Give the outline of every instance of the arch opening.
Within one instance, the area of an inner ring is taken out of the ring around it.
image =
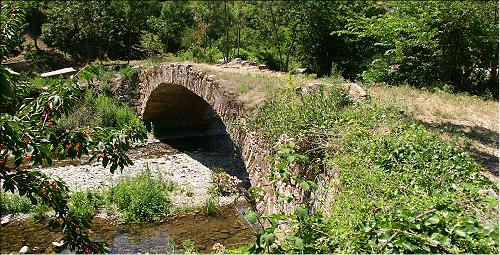
[[[247,189],[250,185],[248,174],[241,154],[227,132],[226,127],[219,116],[205,100],[188,89],[179,85],[167,83],[161,83],[152,91],[146,103],[143,113],[143,119],[150,131],[152,130],[156,138],[181,152],[185,153],[202,164],[211,169],[222,168],[229,174],[237,177],[243,181],[242,186]]]
[[[162,139],[171,139],[189,137],[195,137],[211,135],[222,135],[227,134],[225,127],[219,116],[214,112],[212,108],[204,99],[182,86],[172,84],[162,83],[154,89],[148,99],[143,115],[143,119],[148,127],[153,129],[155,136]]]

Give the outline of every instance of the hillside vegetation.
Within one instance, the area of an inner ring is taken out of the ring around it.
[[[370,82],[382,82],[395,85],[406,84],[419,87],[435,87],[450,91],[464,91],[488,97],[498,97],[498,1],[373,1],[347,2],[325,1],[173,1],[161,2],[157,0],[143,1],[94,1],[87,2],[73,1],[56,2],[52,1],[24,1],[28,9],[26,31],[36,40],[30,45],[16,49],[17,53],[24,51],[29,60],[36,62],[38,58],[46,58],[46,54],[38,50],[44,44],[80,62],[113,59],[134,59],[172,55],[191,61],[215,63],[221,60],[227,62],[236,57],[265,64],[272,70],[291,71],[298,67],[306,67],[308,72],[322,75],[340,74],[346,79]],[[44,43],[37,43],[41,38]]]

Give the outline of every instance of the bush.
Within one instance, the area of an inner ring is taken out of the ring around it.
[[[342,233],[343,238],[337,239],[338,248],[335,252],[420,253],[460,253],[464,252],[485,253],[497,252],[494,235],[498,228],[498,216],[494,215],[486,202],[496,198],[482,194],[480,190],[496,189],[487,178],[482,175],[479,165],[453,142],[446,141],[422,127],[397,118],[397,114],[384,114],[391,108],[364,106],[345,111],[340,131],[340,138],[331,141],[327,156],[330,168],[339,169],[338,182],[334,182],[329,189],[338,191],[329,211],[330,217],[331,236]],[[475,229],[471,232],[463,233],[455,230],[469,226]],[[399,235],[392,238],[390,246],[383,244],[394,234],[399,231]],[[418,217],[418,215],[435,209],[428,214]],[[483,208],[476,212],[473,207]]]
[[[102,199],[99,194],[86,191],[81,191],[77,192],[71,193],[71,197],[69,203],[69,211],[73,217],[77,218],[81,222],[90,222],[98,207],[103,204]]]
[[[222,52],[221,52],[216,48],[209,48],[203,49],[199,47],[195,46],[193,46],[184,52],[180,55],[181,59],[199,62],[216,63],[217,63],[218,60],[223,58]]]
[[[169,194],[174,188],[173,182],[161,180],[161,177],[154,177],[148,169],[135,177],[125,177],[107,192],[107,197],[110,202],[115,203],[124,214],[127,221],[135,222],[142,221],[155,221],[160,220],[169,213],[171,205]]]
[[[3,216],[8,214],[23,213],[29,213],[34,207],[28,198],[24,196],[20,197],[22,196],[15,195],[11,193],[6,192],[2,190],[0,190],[0,216]]]
[[[220,214],[220,208],[218,202],[219,202],[218,197],[219,196],[214,195],[210,195],[205,201],[203,207],[203,211],[204,211],[206,215],[212,216],[216,216]]]
[[[362,38],[373,38],[376,42],[372,44],[377,53],[366,71],[361,75],[365,80],[375,82],[386,82],[390,84],[409,84],[419,86],[426,86],[447,83],[452,85],[456,91],[465,91],[480,94],[487,92],[498,94],[498,76],[493,73],[498,71],[498,55],[492,52],[498,52],[498,25],[496,21],[496,12],[492,11],[495,7],[489,2],[460,1],[454,2],[427,1],[427,2],[412,1],[396,2],[386,3],[394,9],[374,18],[362,18],[356,19],[347,26],[358,36]]]
[[[139,71],[139,69],[138,68],[134,68],[131,66],[127,65],[126,67],[120,69],[119,72],[124,82],[125,81],[131,81],[138,75]]]
[[[281,135],[286,134],[293,137],[297,136],[305,130],[316,128],[328,128],[333,126],[338,119],[338,115],[341,109],[350,103],[347,91],[343,89],[339,88],[326,89],[321,87],[318,93],[310,93],[297,96],[290,91],[284,92],[286,95],[276,97],[261,109],[257,119],[253,125],[254,128],[263,130],[273,141],[277,141]]]
[[[317,144],[311,150],[324,152],[315,154],[309,162],[320,162],[336,175],[325,188],[332,202],[319,208],[314,215],[303,208],[291,216],[280,214],[272,216],[271,225],[260,232],[253,250],[277,253],[463,253],[498,253],[498,198],[498,186],[482,175],[480,166],[453,141],[448,141],[412,122],[403,116],[398,108],[392,105],[381,105],[371,102],[360,102],[336,112],[335,125],[314,135],[310,144]],[[293,227],[292,232],[283,237],[279,231],[277,219]],[[307,134],[310,130],[304,129],[296,134]],[[311,164],[306,166],[306,170],[316,166]],[[313,106],[317,102],[308,102]],[[331,113],[321,112],[325,116]],[[289,106],[281,105],[283,109]]]
[[[139,128],[142,132],[146,133],[146,129],[143,122],[133,109],[126,105],[120,104],[113,98],[103,93],[96,93],[92,90],[88,90],[86,94],[85,103],[78,108],[67,117],[62,118],[59,123],[61,127],[68,129],[75,129],[80,127],[91,126],[111,127],[116,128],[135,127]]]

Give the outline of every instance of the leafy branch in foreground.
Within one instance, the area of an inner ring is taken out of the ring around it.
[[[133,163],[124,152],[129,149],[132,142],[144,139],[146,135],[140,127],[130,126],[120,129],[93,127],[85,127],[72,130],[64,130],[58,127],[56,120],[72,112],[80,98],[81,91],[77,84],[76,78],[71,80],[51,90],[32,97],[25,93],[24,84],[11,85],[16,92],[15,97],[1,102],[0,121],[0,179],[3,183],[2,187],[6,191],[17,192],[22,196],[27,196],[35,205],[39,198],[54,209],[57,217],[49,222],[52,227],[63,230],[65,244],[72,250],[88,253],[93,252],[105,252],[104,244],[91,241],[86,230],[90,227],[90,222],[77,219],[70,212],[68,208],[69,191],[64,182],[49,177],[39,172],[26,169],[34,166],[41,165],[50,166],[54,160],[72,159],[90,155],[89,160],[101,159],[104,167],[110,165],[110,171],[114,172],[118,167],[122,168]]]

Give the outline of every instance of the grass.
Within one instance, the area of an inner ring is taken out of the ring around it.
[[[214,195],[209,195],[211,196],[208,196],[204,203],[202,207],[206,215],[212,216],[216,216],[220,214],[220,208],[219,203],[218,196]]]
[[[21,197],[17,195],[15,195],[9,192],[6,192],[2,190],[0,190],[0,215],[4,216],[3,215],[19,213],[28,213],[33,210],[34,207],[30,201],[27,197]]]
[[[403,252],[408,253],[465,252],[488,253],[497,251],[498,239],[493,239],[498,227],[498,215],[494,208],[499,204],[494,195],[484,195],[484,190],[498,194],[498,187],[482,174],[481,168],[470,155],[461,149],[455,137],[443,138],[414,119],[412,114],[405,114],[405,110],[396,99],[390,102],[377,99],[358,102],[347,100],[347,90],[336,89],[307,94],[294,93],[285,85],[260,111],[251,128],[267,136],[272,143],[277,144],[292,142],[296,147],[297,152],[306,156],[314,163],[305,165],[307,176],[299,177],[333,176],[325,188],[328,195],[320,209],[324,216],[314,227],[324,228],[327,234],[312,238],[313,243],[318,238],[330,244],[326,247],[314,243],[305,253],[330,253]],[[413,229],[411,233],[401,233],[388,248],[383,244],[385,234],[387,239],[398,229],[409,224],[415,216],[430,209],[436,209],[430,224]],[[433,233],[449,240],[442,246],[437,246],[428,240]],[[461,230],[457,232],[449,231],[454,226],[473,226],[475,230],[468,236]],[[473,201],[470,205],[454,206],[462,201]],[[288,250],[275,250],[285,254]]]
[[[69,210],[72,215],[77,218],[81,222],[90,222],[93,217],[97,211],[99,206],[104,205],[104,199],[101,193],[89,191],[79,191],[71,194],[71,197],[69,201]]]
[[[195,246],[195,242],[194,241],[190,239],[187,239],[183,241],[180,247],[180,252],[183,254],[195,254],[199,253],[196,248]]]
[[[238,247],[230,248],[226,248],[226,251],[224,251],[228,254],[249,254],[250,252],[251,245],[247,245]]]
[[[138,175],[134,177],[127,177],[120,179],[116,185],[106,191],[81,191],[73,192],[69,200],[69,211],[72,216],[83,222],[90,222],[100,207],[104,206],[109,211],[114,211],[113,208],[118,208],[118,212],[124,216],[125,221],[129,222],[160,221],[171,212],[171,204],[170,195],[176,187],[173,182],[164,180],[159,176],[154,176],[147,168]],[[40,220],[45,219],[46,213],[50,211],[50,208],[44,204],[33,205],[28,198],[2,191],[0,191],[0,215],[20,213],[28,213],[36,220]],[[213,213],[217,210],[212,208]]]
[[[464,94],[456,94],[443,91],[431,91],[427,89],[418,89],[407,85],[399,86],[372,85],[368,88],[371,96],[378,101],[385,102],[395,102],[408,112],[414,114],[417,118],[420,116],[426,116],[434,118],[453,119],[476,124],[497,132],[499,120],[498,118],[499,108],[498,102],[493,100],[488,100],[475,96]]]
[[[168,215],[171,209],[171,201],[169,197],[174,188],[174,183],[169,181],[165,181],[158,177],[153,176],[151,172],[147,169],[135,177],[126,177],[122,179],[113,187],[107,192],[106,196],[110,203],[116,204],[123,213],[127,221],[131,222],[152,221],[157,221],[161,220]]]
[[[123,128],[128,126],[139,127],[145,132],[145,127],[141,119],[133,109],[126,105],[118,103],[114,98],[109,96],[105,93],[99,93],[89,89],[86,94],[85,102],[72,113],[66,117],[62,118],[59,122],[59,125],[64,128],[71,129],[88,126],[95,126],[108,127]]]
[[[456,141],[449,141],[398,114],[398,107],[385,104],[366,103],[347,109],[342,114],[342,121],[338,128],[338,137],[330,140],[326,154],[326,161],[329,169],[335,169],[337,178],[328,187],[331,203],[326,205],[324,209],[329,216],[333,235],[350,236],[340,240],[339,251],[350,252],[359,235],[355,231],[368,225],[377,228],[379,232],[398,221],[395,215],[403,221],[408,221],[417,214],[433,208],[441,208],[442,214],[436,213],[443,222],[443,228],[464,224],[461,219],[473,217],[481,222],[485,228],[498,228],[498,216],[485,201],[496,198],[480,195],[479,190],[491,190],[498,194],[498,188],[482,175],[480,166],[466,153],[461,150]],[[479,235],[467,240],[450,233],[453,245],[438,248],[428,247],[425,241],[419,241],[402,234],[414,246],[408,245],[414,251],[396,247],[387,251],[426,252],[436,251],[457,252],[491,252],[495,250],[493,245],[483,240],[491,240],[487,230],[483,236]],[[475,201],[479,196],[479,201],[472,206],[445,208],[461,201]],[[425,231],[440,233],[445,230],[437,227],[427,230],[414,230],[425,239]],[[365,246],[354,252],[370,252]],[[372,250],[371,252],[381,252],[381,250]],[[475,206],[481,210],[472,210]]]
[[[365,84],[366,91],[374,102],[394,104],[407,115],[433,132],[439,133],[443,139],[459,139],[461,148],[465,150],[478,160],[485,171],[483,173],[494,179],[498,179],[498,140],[499,106],[497,101],[462,93],[458,94],[436,89],[420,89],[406,85],[396,86],[389,86],[378,84]],[[237,100],[243,103],[247,111],[247,116],[256,116],[261,115],[261,109],[265,109],[270,101],[289,100],[278,95],[285,93],[295,99],[295,95],[291,95],[285,90],[298,92],[300,88],[307,87],[311,84],[325,84],[340,85],[346,83],[337,74],[330,77],[316,78],[306,75],[290,75],[286,73],[263,71],[241,68],[222,68],[215,66],[196,64],[195,67],[215,75],[225,90],[237,95]],[[278,115],[277,118],[283,121],[287,119]]]

